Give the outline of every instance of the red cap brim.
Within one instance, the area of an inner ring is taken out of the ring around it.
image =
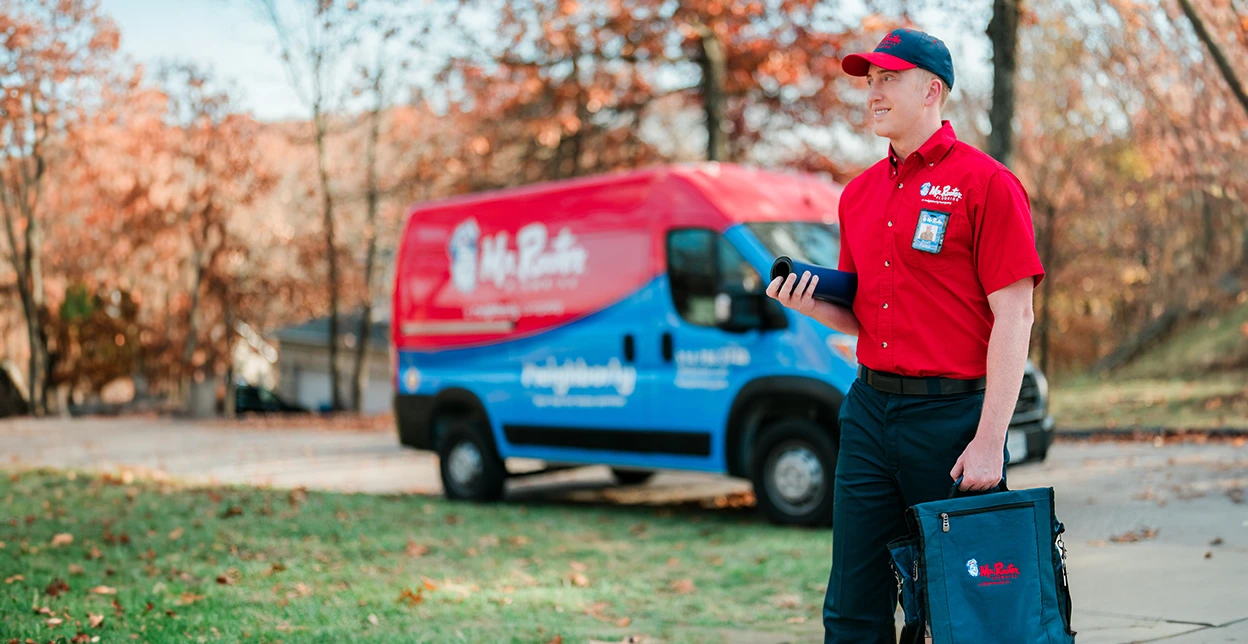
[[[852,76],[866,76],[871,64],[893,71],[900,71],[917,67],[915,64],[892,55],[885,53],[872,52],[860,54],[852,54],[842,59],[841,64],[843,71]]]

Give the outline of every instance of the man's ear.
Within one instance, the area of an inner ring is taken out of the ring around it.
[[[931,78],[927,83],[924,99],[924,106],[939,105],[943,89],[943,82],[936,78]]]

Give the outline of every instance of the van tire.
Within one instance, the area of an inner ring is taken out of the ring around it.
[[[640,485],[649,481],[654,475],[655,471],[635,470],[625,470],[612,468],[612,473],[617,482],[621,485],[629,486],[632,485]]]
[[[493,441],[487,429],[480,424],[466,418],[457,418],[448,421],[438,437],[437,448],[441,478],[446,499],[480,502],[494,501],[502,498],[507,473],[503,461],[498,455]]]
[[[808,420],[796,418],[778,420],[764,429],[752,452],[751,477],[758,506],[773,524],[813,527],[829,527],[833,521],[833,494],[838,447],[828,430]]]

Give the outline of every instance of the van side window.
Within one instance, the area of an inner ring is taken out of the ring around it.
[[[667,243],[668,269],[669,283],[674,306],[683,319],[692,324],[711,327],[716,326],[714,299],[718,293],[760,292],[763,287],[761,277],[745,259],[731,242],[716,232],[704,229],[680,229],[669,232]]]

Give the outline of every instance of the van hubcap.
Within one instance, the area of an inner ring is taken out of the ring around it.
[[[772,498],[788,512],[796,514],[802,514],[817,506],[822,500],[825,494],[824,471],[822,463],[813,451],[806,444],[793,442],[782,445],[773,452],[773,458],[769,459],[766,473],[768,486],[775,492]]]
[[[450,477],[455,484],[462,488],[471,488],[483,476],[483,461],[481,453],[475,444],[465,441],[456,445],[449,454],[448,467]]]

